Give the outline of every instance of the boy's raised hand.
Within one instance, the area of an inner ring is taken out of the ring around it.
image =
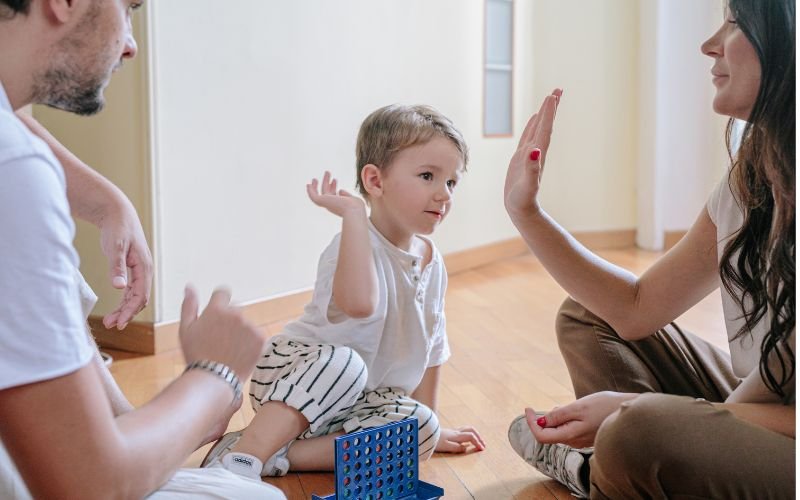
[[[468,426],[464,426],[456,429],[442,428],[439,440],[435,449],[436,452],[450,453],[463,453],[468,450],[470,444],[478,451],[483,451],[486,447],[483,439],[475,428]]]
[[[352,195],[348,192],[337,188],[337,180],[331,176],[330,172],[325,171],[321,185],[315,177],[306,187],[308,195],[312,202],[321,207],[340,217],[344,217],[347,213],[355,210],[364,212],[365,208],[365,204],[360,198]]]

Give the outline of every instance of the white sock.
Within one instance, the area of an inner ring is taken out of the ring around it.
[[[224,455],[221,460],[222,465],[225,469],[242,476],[260,480],[263,463],[256,457],[249,454],[237,452],[231,452]]]

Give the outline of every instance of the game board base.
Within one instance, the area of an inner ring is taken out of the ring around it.
[[[423,481],[417,481],[417,490],[416,494],[400,498],[399,500],[434,500],[438,499],[444,495],[444,490],[439,487]],[[325,496],[312,495],[312,500],[336,500],[336,493]]]

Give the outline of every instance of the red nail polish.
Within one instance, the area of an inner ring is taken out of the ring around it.
[[[543,416],[536,420],[537,425],[538,425],[543,428],[546,426],[546,418]]]
[[[534,149],[530,154],[529,157],[531,161],[538,161],[542,152],[538,149]]]

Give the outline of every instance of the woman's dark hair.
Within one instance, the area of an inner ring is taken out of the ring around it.
[[[768,331],[761,345],[760,374],[768,388],[788,402],[795,394],[786,394],[783,387],[794,378],[795,357],[788,340],[795,330],[795,45],[795,0],[729,0],[729,11],[756,52],[761,68],[761,80],[757,98],[742,134],[741,145],[734,157],[731,151],[733,119],[729,121],[726,136],[732,167],[729,183],[744,214],[744,221],[741,229],[725,247],[720,266],[720,276],[726,290],[739,301],[745,323],[733,338],[740,338],[752,331],[756,324],[765,317],[769,324]]]

